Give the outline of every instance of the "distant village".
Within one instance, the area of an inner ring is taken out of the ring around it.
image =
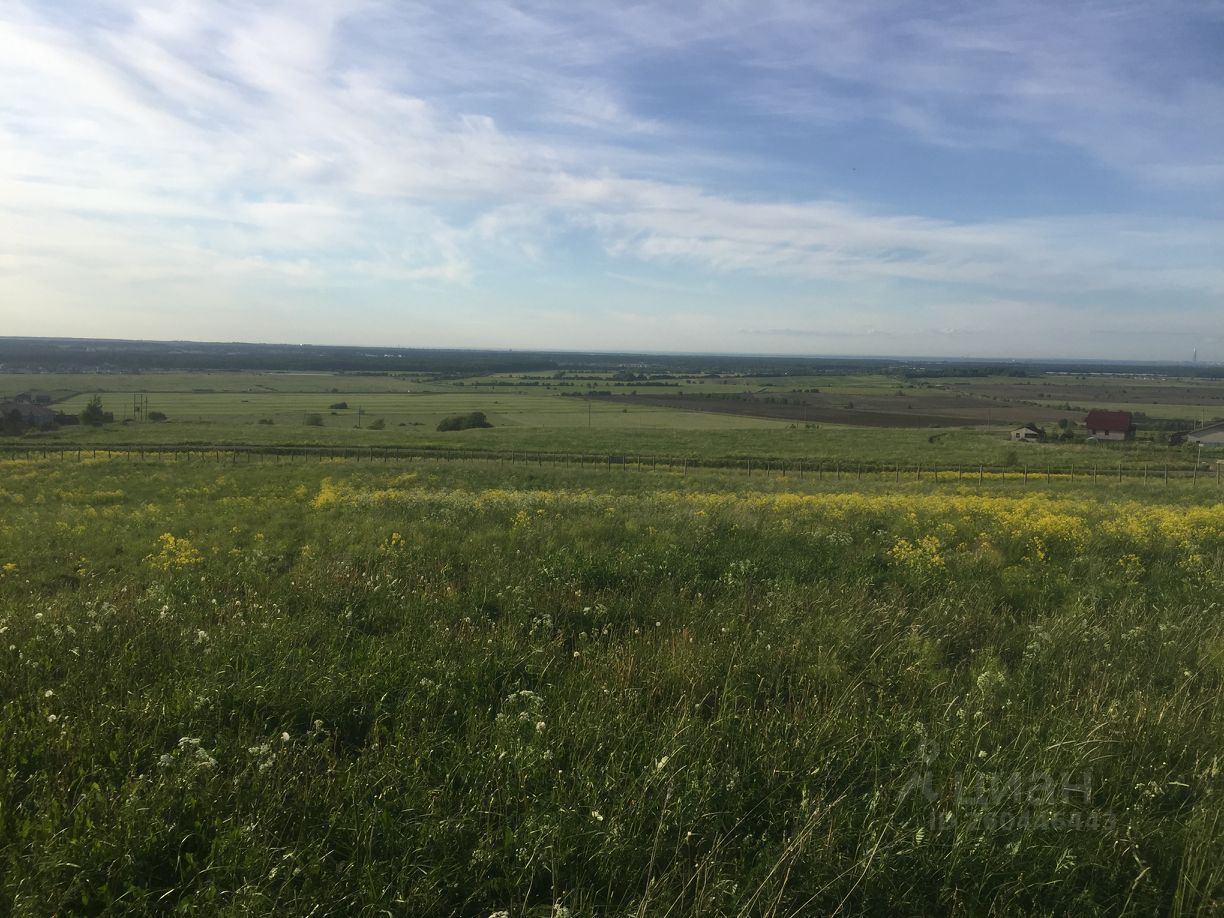
[[[1083,421],[1084,433],[1082,439],[1089,442],[1110,441],[1126,441],[1135,439],[1137,429],[1132,412],[1096,409],[1088,412]],[[1169,445],[1189,443],[1204,446],[1224,446],[1224,421],[1219,421],[1193,430],[1173,433],[1169,436]],[[1061,425],[1057,434],[1048,433],[1045,429],[1033,424],[1026,424],[1011,431],[1010,438],[1014,442],[1038,443],[1050,440],[1071,440],[1080,438],[1069,424]]]

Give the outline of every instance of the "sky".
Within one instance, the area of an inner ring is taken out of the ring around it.
[[[293,0],[0,0],[0,334],[376,345],[804,354],[1151,359],[1224,361],[1224,0],[1006,2],[743,0],[506,0]]]

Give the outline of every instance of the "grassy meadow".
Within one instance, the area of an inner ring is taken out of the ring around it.
[[[725,413],[701,398],[689,398],[684,408],[645,403],[652,393],[752,392],[765,398],[794,399],[814,389],[850,404],[866,395],[880,405],[892,399],[924,413],[924,404],[967,391],[974,402],[1051,419],[1081,414],[1043,405],[1049,396],[1117,407],[1106,399],[1167,399],[1156,411],[1190,419],[1224,414],[1224,384],[1209,379],[1188,382],[1112,377],[1014,379],[1006,376],[906,381],[880,374],[776,377],[668,378],[664,389],[652,389],[601,374],[570,380],[535,374],[498,374],[460,379],[404,374],[249,372],[150,372],[146,373],[0,373],[0,399],[32,391],[50,396],[56,409],[75,415],[97,394],[117,421],[97,428],[73,426],[0,439],[0,445],[57,447],[255,446],[406,447],[490,452],[574,453],[742,461],[754,459],[955,469],[961,467],[1097,469],[1190,468],[1199,459],[1209,462],[1220,452],[1168,445],[1151,430],[1129,443],[1085,443],[1082,434],[1070,442],[1014,444],[1007,434],[1018,422],[956,423],[933,427],[858,426]],[[445,417],[484,411],[493,428],[444,432],[436,429]],[[133,396],[146,397],[148,410],[165,414],[165,422],[143,421],[133,410]],[[581,397],[587,385],[618,394],[615,400]]]
[[[476,462],[229,464],[4,461],[0,476],[0,909],[8,914],[430,915],[1209,914],[1224,910],[1224,623],[1218,601],[1224,566],[1224,505],[1215,487],[996,483],[841,483],[664,471],[636,474]]]

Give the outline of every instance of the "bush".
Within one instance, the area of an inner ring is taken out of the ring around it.
[[[257,423],[260,425],[273,425],[274,423],[273,419],[269,418],[260,418]]]
[[[153,410],[155,411],[149,411],[147,415],[148,420],[155,422],[163,422],[167,420],[167,416],[164,412]]]
[[[460,415],[444,418],[437,426],[437,431],[453,431],[477,428],[489,428],[493,426],[487,419],[486,415],[479,410],[466,415]]]
[[[304,422],[306,426],[319,427],[325,426],[322,415],[318,413],[312,413],[305,416]]]
[[[373,421],[368,425],[368,429],[373,430],[383,430],[386,425],[384,420],[380,418]]]
[[[26,424],[22,415],[18,409],[14,408],[7,414],[0,418],[0,434],[9,435],[19,435],[24,432],[26,428]]]
[[[348,404],[344,401],[339,401],[341,402],[333,403],[328,407],[332,410],[345,410],[349,408]]]
[[[100,426],[107,421],[106,413],[103,408],[100,396],[95,395],[90,401],[80,415],[81,423],[92,426]]]

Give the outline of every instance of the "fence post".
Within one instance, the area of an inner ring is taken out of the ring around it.
[[[979,485],[983,484],[984,478],[984,466],[980,464],[979,469]]]
[[[1166,486],[1168,482],[1168,467],[1167,462],[1164,467],[1163,482]]]

